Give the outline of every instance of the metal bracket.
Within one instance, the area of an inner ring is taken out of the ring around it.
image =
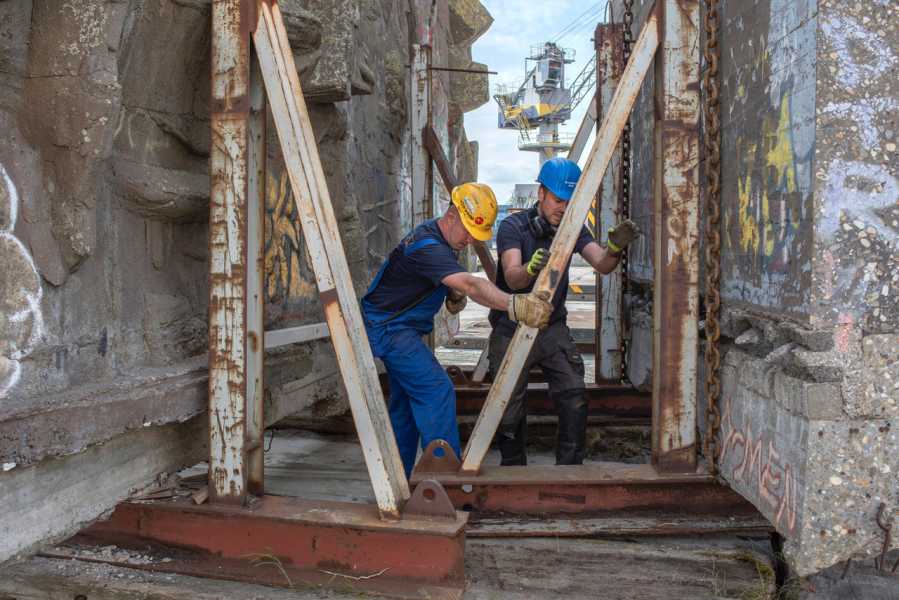
[[[427,479],[418,484],[403,510],[403,516],[418,516],[435,517],[456,520],[456,512],[453,504],[442,485],[434,479]]]
[[[458,473],[462,464],[449,443],[441,439],[437,439],[432,441],[424,450],[420,459],[416,465],[413,472],[413,478],[417,476],[420,477],[435,474]]]

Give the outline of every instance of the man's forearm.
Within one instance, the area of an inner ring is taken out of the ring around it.
[[[506,268],[504,270],[505,279],[511,289],[517,290],[525,288],[530,284],[532,279],[524,266],[519,265]]]
[[[467,293],[468,296],[477,303],[487,307],[502,310],[507,310],[509,301],[509,295],[498,288],[486,279],[472,277],[473,280]]]

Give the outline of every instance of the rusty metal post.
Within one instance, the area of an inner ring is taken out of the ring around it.
[[[696,469],[696,393],[698,360],[699,192],[698,180],[700,88],[699,26],[701,22],[699,0],[659,0],[662,8],[661,41],[656,58],[656,96],[654,196],[655,254],[653,389],[653,411],[652,460],[657,469],[663,472],[688,472]]]
[[[411,183],[412,195],[411,220],[408,224],[404,223],[404,231],[411,229],[431,217],[431,193],[433,185],[433,168],[429,153],[425,145],[424,132],[429,126],[430,86],[430,67],[431,51],[430,45],[412,44],[411,79],[411,106],[410,121],[412,140],[412,168]]]
[[[621,381],[622,375],[620,354],[622,331],[622,266],[605,276],[596,275],[595,298],[596,335],[595,342],[595,381]],[[596,27],[594,38],[597,55],[597,114],[599,123],[618,86],[625,64],[623,47],[624,25],[620,23],[602,23]],[[621,190],[621,146],[620,143],[613,156],[598,193],[596,207],[595,237],[604,244],[607,240],[609,227],[617,224],[620,215],[618,201]]]
[[[264,260],[266,165],[266,100],[263,81],[258,62],[254,56],[250,69],[250,102],[248,148],[248,182],[247,321],[247,445],[248,491],[259,496],[264,492],[264,417],[263,413],[264,397],[263,375],[264,359]]]
[[[210,247],[209,362],[210,444],[209,485],[210,501],[241,503],[245,500],[247,489],[246,449],[247,357],[247,250],[248,150],[250,15],[251,2],[247,0],[215,0],[212,5],[211,82],[210,222],[209,227]]]

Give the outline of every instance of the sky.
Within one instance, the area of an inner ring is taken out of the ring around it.
[[[575,49],[575,62],[566,66],[566,82],[570,83],[585,66],[594,51],[592,38],[595,26],[602,17],[604,2],[586,2],[582,0],[558,0],[536,3],[506,0],[480,0],[494,18],[493,26],[473,45],[472,52],[475,61],[487,64],[489,69],[499,74],[489,76],[491,101],[476,110],[465,114],[465,128],[469,139],[479,143],[479,181],[492,187],[500,203],[506,203],[513,193],[515,183],[529,183],[536,179],[538,167],[538,154],[533,152],[520,152],[517,147],[518,130],[502,130],[497,127],[498,106],[492,97],[498,84],[520,85],[524,79],[524,60],[532,47],[553,40],[562,32],[562,37],[557,41],[562,47]],[[560,127],[561,132],[575,133],[589,104],[589,99],[585,99],[575,110],[571,119]]]

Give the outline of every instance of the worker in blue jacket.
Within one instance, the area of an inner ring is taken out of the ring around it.
[[[455,392],[452,382],[421,337],[432,331],[434,317],[443,304],[454,315],[465,307],[467,297],[489,308],[502,311],[511,322],[521,322],[531,327],[543,328],[553,308],[547,300],[534,294],[512,294],[501,291],[488,280],[471,274],[458,263],[458,252],[476,240],[485,241],[490,239],[497,212],[495,196],[488,185],[468,183],[453,188],[451,205],[443,216],[420,224],[399,243],[381,267],[362,300],[362,310],[373,354],[382,360],[387,370],[390,388],[389,415],[407,476],[411,474],[419,446],[425,447],[434,440],[442,439],[449,443],[458,456],[462,453],[456,419]]]
[[[570,258],[559,278],[547,327],[538,333],[495,436],[500,450],[502,465],[526,465],[526,413],[527,375],[534,366],[539,366],[546,377],[558,415],[556,464],[580,464],[584,461],[587,418],[587,404],[584,397],[584,363],[572,338],[566,322],[567,312],[565,305],[569,281]],[[497,234],[498,264],[496,282],[500,289],[509,293],[531,291],[539,273],[549,262],[552,241],[581,175],[578,164],[558,156],[545,162],[538,175],[538,201],[531,209],[510,215],[500,223]],[[618,264],[621,251],[640,233],[633,221],[625,220],[609,231],[608,242],[603,248],[583,225],[573,249],[601,274],[610,273]],[[488,356],[491,373],[495,376],[518,326],[502,312],[493,310],[488,317],[493,328],[488,344]]]

